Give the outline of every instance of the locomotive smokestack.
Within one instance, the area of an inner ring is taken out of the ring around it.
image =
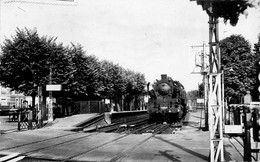
[[[167,74],[162,74],[161,77],[162,80],[166,80],[167,78]]]

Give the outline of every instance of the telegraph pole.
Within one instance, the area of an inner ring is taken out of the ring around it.
[[[206,47],[210,47],[206,45],[204,41],[202,45],[190,46],[193,48],[202,48],[201,53],[200,51],[201,57],[201,65],[199,65],[201,68],[200,74],[203,75],[204,94],[204,109],[205,121],[205,125],[204,130],[208,131],[207,130],[209,129],[208,124],[208,65],[205,60],[207,59]]]

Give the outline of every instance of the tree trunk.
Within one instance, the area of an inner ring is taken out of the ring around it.
[[[62,116],[65,116],[65,110],[68,116],[69,115],[67,101],[67,96],[66,92],[63,92],[62,95],[62,114],[61,112]]]
[[[115,99],[115,103],[116,111],[119,112],[121,111],[120,101],[120,97],[116,97]]]
[[[42,119],[44,120],[48,120],[47,115],[48,111],[47,113],[46,101],[47,99],[46,95],[41,96],[43,97],[42,100]]]
[[[121,99],[121,107],[122,111],[125,111],[124,98],[124,94]]]
[[[36,96],[34,93],[31,97],[32,97],[32,105],[31,105],[34,110],[35,108]]]

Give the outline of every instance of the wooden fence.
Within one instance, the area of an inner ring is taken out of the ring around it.
[[[75,105],[76,109],[78,109],[81,114],[88,113],[99,113],[99,114],[109,111],[109,105],[108,105],[101,101],[77,101]]]

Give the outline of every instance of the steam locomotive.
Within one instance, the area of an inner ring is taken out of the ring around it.
[[[149,91],[149,88],[148,91],[149,97],[147,106],[147,110],[150,117],[150,121],[154,121],[161,122],[161,121],[172,122],[180,121],[186,114],[186,93],[182,84],[178,81],[174,81],[171,77],[167,77],[166,73],[161,75],[161,80],[156,80],[156,81],[153,85],[153,89]]]

